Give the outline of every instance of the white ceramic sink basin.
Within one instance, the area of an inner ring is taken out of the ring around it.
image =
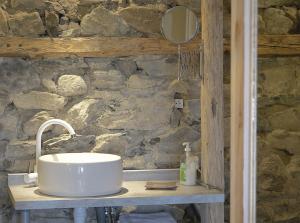
[[[45,194],[57,196],[69,196],[73,197],[92,196],[97,196],[117,193],[121,190],[123,176],[122,175],[122,164],[121,157],[116,155],[96,153],[64,153],[60,154],[45,155],[40,157],[38,161],[38,184],[40,192]]]

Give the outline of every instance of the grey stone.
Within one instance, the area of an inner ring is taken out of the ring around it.
[[[50,78],[46,77],[47,78],[43,78],[41,81],[42,85],[46,88],[47,88],[48,91],[52,93],[57,93],[57,87],[55,82]]]
[[[136,73],[137,69],[137,67],[136,62],[135,62],[132,60],[116,60],[115,62],[114,60],[114,65],[120,72],[128,77],[133,74]]]
[[[153,33],[160,34],[160,26],[161,22],[162,12],[156,9],[147,7],[140,6],[136,6],[134,7],[128,7],[123,9],[119,11],[119,15],[131,26],[135,29],[141,32],[146,33]]]
[[[23,11],[29,11],[31,12],[36,10],[40,10],[45,8],[45,1],[43,0],[11,0],[11,7],[18,10]]]
[[[4,164],[5,159],[5,155],[7,147],[8,141],[4,140],[1,140],[0,143],[0,171],[3,171],[5,168],[5,162]]]
[[[177,73],[177,61],[169,61],[168,58],[161,56],[140,56],[142,57],[138,57],[136,61],[138,68],[142,69],[148,74],[155,77],[156,76],[160,77],[164,76],[171,77],[176,77]]]
[[[188,7],[194,11],[195,13],[199,14],[200,12],[200,2],[202,1],[196,0],[175,0],[175,1],[178,5],[182,5]]]
[[[68,110],[66,119],[73,127],[76,131],[81,130],[88,127],[90,123],[93,123],[101,115],[105,108],[104,105],[101,100],[90,99],[86,99],[73,106]]]
[[[259,181],[258,190],[265,191],[263,190],[270,191],[274,191],[278,192],[282,191],[287,180],[287,172],[283,162],[282,161],[278,155],[274,154],[270,154],[270,155],[264,158],[263,158],[258,167],[258,179]]]
[[[294,24],[292,20],[286,16],[285,12],[283,10],[274,8],[269,8],[265,10],[263,17],[264,20],[266,25],[266,33],[269,34],[288,34],[294,26]]]
[[[82,77],[75,75],[62,75],[58,80],[58,94],[62,95],[63,96],[75,96],[82,95],[86,94],[87,90],[87,85],[83,79]]]
[[[36,142],[35,140],[29,141],[25,141],[13,140],[8,144],[7,149],[5,154],[5,158],[9,160],[28,160],[35,159],[36,147]]]
[[[110,90],[103,91],[93,90],[95,91],[91,91],[86,97],[86,98],[91,99],[101,99],[109,103],[111,101],[113,101],[119,103],[125,100],[128,100],[118,91],[108,91]]]
[[[273,66],[262,66],[259,72],[260,72],[261,81],[259,82],[260,90],[260,95],[265,97],[269,97],[288,96],[294,96],[299,95],[300,91],[300,74],[299,70],[300,66],[296,64],[278,64],[274,61]]]
[[[15,58],[0,58],[0,80],[1,78],[0,87],[0,94],[17,93],[24,91],[26,91],[40,87],[40,79],[37,72],[33,66],[28,62],[24,60]]]
[[[187,116],[188,115],[194,120],[200,121],[200,100],[196,99],[192,99],[194,100],[184,100],[184,112]]]
[[[0,8],[0,36],[4,36],[8,34],[9,31],[7,17],[7,13],[3,10]]]
[[[47,1],[45,2],[47,6],[47,9],[48,7],[49,11],[52,11],[62,15],[65,15],[66,13],[63,6],[57,1]],[[64,16],[64,18],[68,18],[66,17]],[[68,20],[69,22],[69,17]]]
[[[297,8],[295,7],[285,7],[284,5],[283,9],[288,17],[294,21],[295,22],[297,22]]]
[[[132,97],[122,103],[120,107],[115,111],[111,112],[107,112],[101,116],[98,120],[98,125],[103,128],[112,130],[116,129],[137,130],[156,130],[162,128],[167,128],[169,125],[169,120],[172,107],[172,101],[166,98],[158,96],[154,96],[151,98],[140,98]]]
[[[266,8],[274,6],[278,6],[291,5],[299,5],[299,1],[297,0],[259,0],[258,3],[259,3],[259,7],[262,8]]]
[[[10,173],[24,173],[28,172],[29,164],[35,162],[35,159],[27,160],[22,159],[18,160],[19,159],[16,159],[12,160],[5,160],[6,163],[5,164],[6,167],[5,170]]]
[[[113,133],[111,134],[105,134],[101,135],[96,138],[96,144],[92,151],[92,152],[101,153],[107,153],[119,155],[123,155],[125,152],[125,151],[129,146],[129,144],[126,138],[123,133]]]
[[[7,178],[7,174],[4,172],[0,172],[0,194],[1,198],[0,201],[0,205],[2,208],[0,209],[4,209],[7,204],[6,202],[8,202],[8,195],[7,191],[8,189]]]
[[[123,169],[126,170],[141,170],[146,168],[146,164],[145,160],[143,156],[135,156],[137,157],[129,158],[124,158],[123,161]]]
[[[63,108],[66,104],[67,103],[67,99],[61,96],[46,92],[32,91],[28,93],[15,94],[11,95],[12,100],[14,104],[17,108],[26,109],[35,109],[54,110],[59,110]]]
[[[88,36],[92,35],[107,36],[125,36],[130,30],[128,26],[124,20],[117,15],[116,15],[100,6],[96,8],[89,14],[85,15],[82,19],[81,23],[82,31],[82,35]]]
[[[300,131],[300,106],[288,109],[270,114],[268,118],[271,130],[272,129],[273,130],[277,129],[281,129],[289,131]]]
[[[108,72],[106,71],[94,71],[91,78],[91,84],[97,89],[105,89],[116,90],[124,87],[124,85],[125,77],[117,70],[109,70]]]
[[[46,11],[45,14],[45,21],[47,29],[47,32],[51,32],[47,34],[51,35],[57,35],[59,22],[59,16],[53,11],[49,11],[51,12]]]
[[[74,21],[78,21],[79,20],[78,15],[78,8],[79,0],[58,0],[58,2],[63,8],[65,12],[65,15],[70,18],[70,19]]]
[[[154,80],[148,76],[142,75],[131,75],[127,82],[127,86],[128,88],[137,89],[143,89],[152,88],[156,86],[157,85],[157,81]]]
[[[11,110],[9,111],[5,111],[5,112],[0,118],[0,140],[6,139],[4,140],[9,140],[17,138],[18,132],[18,114],[16,110]]]
[[[71,22],[68,26],[66,30],[62,31],[61,35],[59,36],[64,37],[79,37],[81,34],[81,28],[79,24],[77,23]]]
[[[175,128],[179,126],[181,121],[181,119],[183,115],[182,111],[180,110],[182,109],[178,109],[174,107],[173,106],[172,112],[170,118],[170,126],[173,128]]]
[[[36,135],[39,128],[43,123],[49,120],[54,118],[47,112],[45,111],[41,111],[43,112],[39,112],[32,117],[31,119],[24,123],[23,128],[24,133],[28,136],[34,136]],[[49,126],[46,130],[48,131],[49,130],[53,129],[53,126]]]
[[[7,96],[3,95],[2,97],[0,94],[0,116],[2,115],[5,110],[5,109],[10,102]]]
[[[65,153],[78,152],[90,152],[94,146],[95,144],[95,136],[93,135],[88,135],[84,136],[78,135],[72,139],[69,134],[65,135],[66,134],[45,141],[43,145],[44,145],[45,149],[43,150],[43,154]]]
[[[59,24],[62,25],[68,25],[69,23],[69,18],[65,16],[62,16],[60,19]]]
[[[293,178],[297,180],[297,184],[298,183],[300,182],[300,155],[296,155],[292,157],[290,162],[287,167],[288,172],[290,173]]]
[[[88,65],[90,69],[94,70],[98,70],[107,71],[113,69],[112,60],[113,59],[107,58],[85,58],[84,60]]]
[[[299,149],[300,141],[300,132],[291,132],[284,130],[274,130],[274,131],[268,134],[266,139],[269,146],[272,148],[284,151],[286,151],[291,154],[296,155],[300,155],[300,147]]]
[[[266,26],[265,21],[264,21],[262,16],[260,15],[258,15],[258,24],[259,32],[260,34],[264,34],[266,29]]]
[[[41,19],[39,13],[35,12],[29,13],[24,12],[20,12],[8,18],[8,22],[10,29],[14,35],[21,36],[23,36],[36,37],[45,33],[45,29],[44,27]]]
[[[185,82],[181,80],[175,79],[170,83],[168,87],[168,91],[170,92],[170,95],[175,97],[176,94],[180,94],[181,98],[184,99],[188,99],[188,95],[189,93],[188,91],[189,87],[186,82]]]
[[[197,141],[200,137],[200,133],[189,127],[181,127],[170,131],[165,134],[160,136],[161,140],[160,141],[157,145],[160,152],[170,153],[175,154],[181,154],[185,151],[182,145],[183,142],[192,142]]]

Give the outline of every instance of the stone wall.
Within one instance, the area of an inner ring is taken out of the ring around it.
[[[180,90],[185,101],[185,108],[181,111],[174,108],[174,82],[177,72],[177,55],[157,56],[146,55],[137,57],[111,58],[76,58],[27,60],[20,58],[0,58],[0,223],[14,222],[15,215],[10,206],[7,193],[7,173],[28,171],[29,160],[34,159],[35,147],[34,136],[40,124],[51,118],[61,118],[70,122],[81,136],[71,140],[61,127],[50,127],[43,137],[44,146],[43,153],[83,151],[106,152],[122,155],[125,169],[164,168],[178,167],[180,154],[182,155],[182,141],[192,141],[194,150],[200,145],[200,120],[199,81],[189,77],[185,78],[185,86]],[[299,87],[299,76],[300,58],[272,58],[259,59],[259,119],[258,212],[258,222],[300,222],[300,217],[298,184],[300,167],[299,148],[300,142]],[[147,37],[160,36],[159,26],[161,17],[164,11],[175,5],[186,5],[199,14],[200,0],[41,0],[0,0],[0,36],[48,37],[107,36],[124,36]],[[259,0],[259,18],[260,34],[287,34],[300,33],[300,0]],[[229,106],[230,78],[230,55],[225,55],[224,73],[225,113],[225,154],[227,201],[229,184],[229,129],[230,117]],[[32,219],[36,222],[71,222],[71,210],[42,211],[33,212]],[[230,11],[229,0],[225,0],[224,15],[224,35],[228,36],[230,32]],[[176,212],[178,219],[182,218],[182,209],[171,209]],[[91,208],[89,222],[94,222],[94,214]],[[228,221],[228,202],[226,212]]]
[[[300,115],[299,111],[300,101],[300,85],[299,79],[300,57],[272,58],[263,58],[259,59],[259,84],[258,91],[259,95],[258,106],[258,195],[257,209],[258,215],[258,222],[264,223],[275,222],[285,223],[300,222],[300,190],[299,186],[300,178],[300,161],[299,157],[300,147]],[[263,34],[291,34],[300,33],[300,2],[296,0],[266,0],[260,2],[259,31]]]

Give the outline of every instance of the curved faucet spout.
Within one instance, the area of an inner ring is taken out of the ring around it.
[[[64,121],[60,119],[52,119],[43,123],[38,130],[36,138],[36,165],[37,165],[39,157],[41,156],[41,151],[42,143],[41,141],[42,135],[46,128],[53,124],[60,125],[66,128],[70,134],[71,136],[75,136],[76,134],[74,130],[70,124],[65,121]]]

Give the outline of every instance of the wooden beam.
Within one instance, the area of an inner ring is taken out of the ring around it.
[[[230,187],[230,223],[252,223],[256,222],[256,126],[257,120],[256,116],[257,96],[256,96],[257,82],[257,0],[231,0],[231,8],[232,18],[231,29],[231,115],[231,147],[230,158],[231,162]],[[280,38],[271,39],[268,37],[260,39],[261,43],[268,45],[270,42],[276,42]],[[284,45],[288,43],[281,40],[280,44]],[[268,48],[272,52],[273,48]]]
[[[300,54],[300,35],[261,35],[263,36],[259,36],[258,41],[259,46],[258,47],[258,55],[261,56],[299,56]]]
[[[163,39],[159,38],[102,38],[98,37],[92,38],[56,38],[52,39],[48,38],[34,38],[12,37],[0,37],[0,56],[16,57],[43,58],[56,58],[72,56],[91,57],[114,57],[133,56],[149,54],[177,54],[177,46]],[[261,57],[270,56],[300,56],[300,35],[267,35],[259,37],[259,47],[258,52]],[[183,51],[198,48],[202,41],[199,37],[191,42],[182,46]],[[224,50],[228,52],[230,51],[230,39],[224,39]]]
[[[178,51],[177,46],[164,39],[152,38],[122,38],[118,37],[94,38],[69,38],[71,39],[55,38],[51,39],[47,38],[33,38],[11,37],[0,37],[0,56],[14,57],[45,58],[55,58],[72,56],[89,57],[115,57],[132,56],[152,54],[174,54]],[[201,40],[196,38],[195,40],[182,46],[182,52],[191,49],[199,48],[199,44],[201,44]]]
[[[223,26],[223,0],[201,0],[202,30],[202,34],[204,50],[204,70],[201,85],[201,169],[201,178],[204,183],[217,187],[224,191],[224,133],[223,124],[224,120],[223,111],[223,105],[224,101],[223,96]],[[200,211],[201,213],[201,222],[208,223],[224,223],[224,203],[218,203],[216,204],[207,204],[201,205]]]

